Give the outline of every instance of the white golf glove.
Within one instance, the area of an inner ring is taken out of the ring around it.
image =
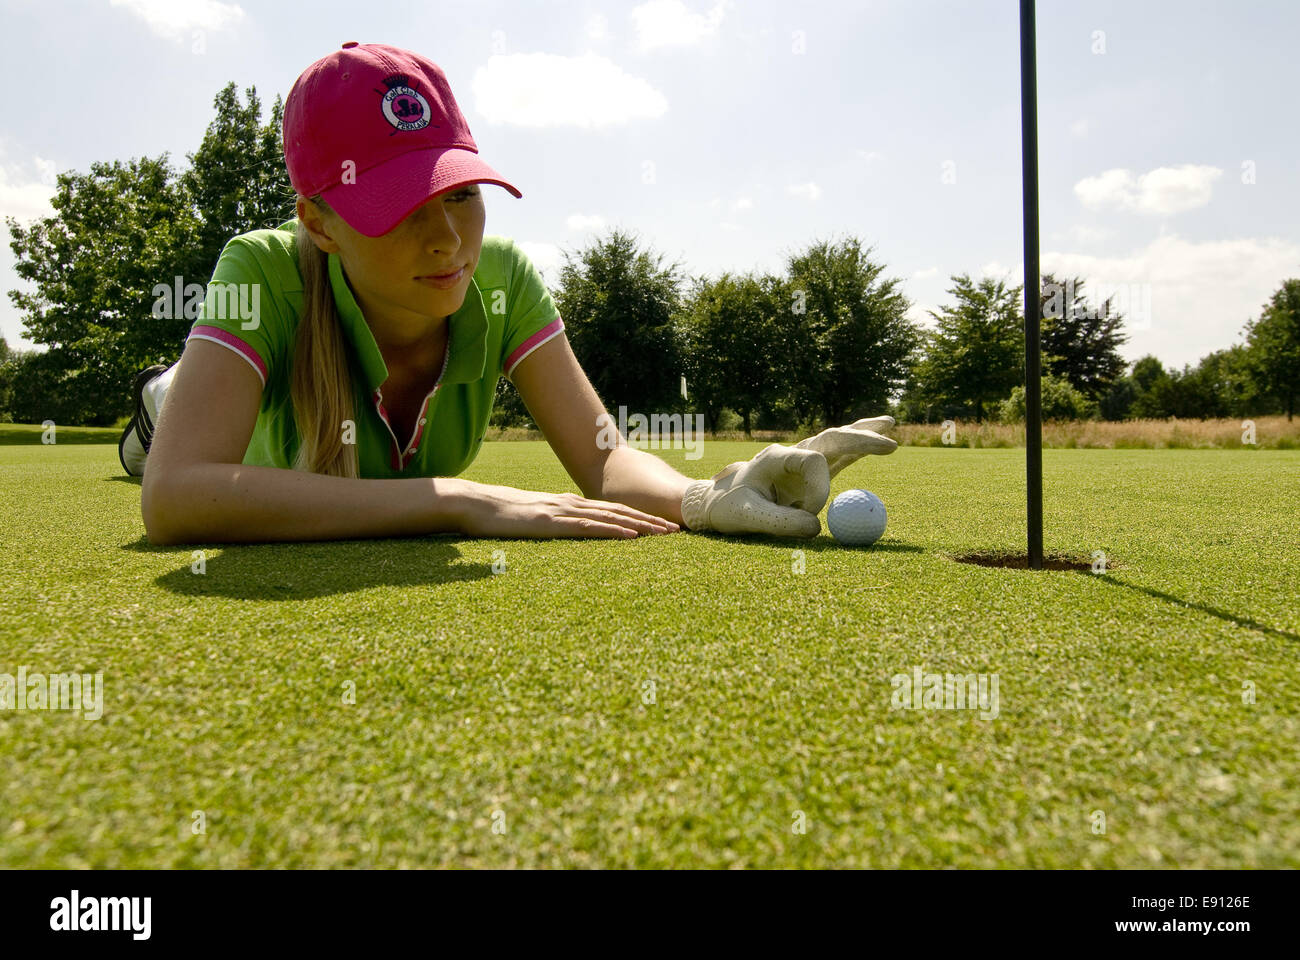
[[[895,425],[891,417],[858,420],[850,425],[828,429],[793,446],[770,444],[749,461],[734,462],[709,479],[694,481],[685,491],[680,508],[685,526],[692,531],[713,530],[723,533],[762,533],[780,536],[814,537],[822,530],[818,515],[829,497],[830,478],[865,454],[889,454],[898,446],[894,441],[875,432]]]
[[[818,434],[797,443],[795,447],[815,450],[823,454],[827,461],[831,478],[866,454],[888,455],[897,448],[897,442],[876,432],[895,427],[895,419],[889,416],[860,419],[849,425],[827,429]]]

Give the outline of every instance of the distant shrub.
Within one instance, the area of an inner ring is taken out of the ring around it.
[[[1096,405],[1075,388],[1068,380],[1047,374],[1041,380],[1041,412],[1043,421],[1067,421],[1092,419],[1097,414]],[[999,412],[1001,421],[1005,423],[1023,423],[1026,417],[1025,387],[1017,385],[1008,398],[1001,403]]]

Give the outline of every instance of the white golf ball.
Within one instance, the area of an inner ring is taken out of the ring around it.
[[[832,503],[827,513],[827,522],[831,533],[838,542],[851,546],[866,546],[874,543],[883,535],[887,520],[886,509],[879,497],[868,491],[860,489],[852,489],[839,494]]]

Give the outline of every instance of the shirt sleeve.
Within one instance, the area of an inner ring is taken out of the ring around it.
[[[256,244],[242,235],[230,240],[224,247],[207,288],[205,300],[199,316],[192,326],[187,339],[204,339],[220,344],[246,360],[257,373],[265,389],[273,371],[281,369],[285,359],[284,324],[277,298],[256,253]]]
[[[525,357],[564,330],[564,324],[539,271],[523,251],[513,241],[508,245],[511,259],[507,300],[509,306],[503,343],[504,359],[502,369],[506,378],[512,380],[512,372]]]

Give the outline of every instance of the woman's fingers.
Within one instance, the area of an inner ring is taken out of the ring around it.
[[[653,534],[675,532],[680,529],[679,525],[669,520],[647,513],[617,502],[597,500],[571,495],[571,499],[573,515],[594,520],[603,525],[620,527],[637,532]]]
[[[565,532],[557,535],[578,538],[597,538],[628,539],[638,537],[640,532],[628,526],[615,523],[602,522],[593,518],[574,516],[562,516],[553,518],[552,523]]]

